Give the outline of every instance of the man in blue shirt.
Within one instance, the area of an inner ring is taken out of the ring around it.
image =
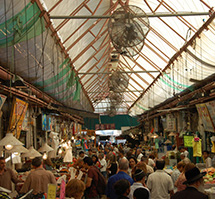
[[[127,173],[128,172],[129,164],[128,160],[123,158],[119,162],[119,172],[116,174],[110,177],[108,180],[107,188],[106,193],[107,197],[111,199],[117,199],[117,195],[115,194],[114,185],[117,181],[121,179],[125,179],[129,181],[131,185],[132,185],[134,181],[133,180]]]

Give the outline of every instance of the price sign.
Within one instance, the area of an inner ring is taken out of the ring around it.
[[[56,185],[54,184],[48,184],[48,188],[47,199],[56,199]]]
[[[187,147],[193,147],[193,141],[192,143],[193,139],[193,136],[188,136],[184,135],[184,146]]]

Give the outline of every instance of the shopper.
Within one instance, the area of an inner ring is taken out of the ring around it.
[[[140,162],[142,157],[143,156],[142,151],[139,147],[136,152],[137,161]]]
[[[199,169],[196,167],[194,167],[194,168],[186,172],[185,173],[186,178],[187,180],[183,183],[186,184],[187,184],[187,188],[184,190],[176,193],[170,198],[173,199],[192,199],[190,198],[197,199],[208,199],[208,196],[203,193],[199,191],[198,192],[199,185],[200,187],[203,182],[203,177],[206,173],[207,172],[200,173]]]
[[[146,164],[147,174],[148,175],[154,172],[154,169],[150,166],[148,164],[148,157],[146,156],[142,156],[141,158],[141,162],[144,162]]]
[[[178,163],[178,168],[181,173],[176,181],[174,185],[175,185],[176,188],[177,186],[177,191],[181,191],[185,189],[186,187],[187,186],[183,183],[186,181],[185,172],[189,170],[194,168],[196,166],[192,163],[184,164],[185,163],[181,161],[181,162]]]
[[[101,165],[100,163],[97,155],[94,154],[92,155],[93,165],[95,165],[99,170]]]
[[[137,163],[137,159],[133,156],[132,155],[129,159],[129,165],[128,174],[132,177],[133,172],[135,171],[135,167]]]
[[[88,157],[92,157],[93,154],[92,149],[88,149]]]
[[[37,157],[32,160],[32,165],[35,170],[30,173],[27,177],[26,181],[25,181],[20,193],[26,193],[32,189],[33,189],[33,192],[31,192],[35,195],[40,194],[47,193],[48,185],[49,184],[55,184],[56,186],[56,181],[55,177],[51,172],[44,169],[43,166],[42,159],[39,157]]]
[[[136,199],[149,199],[149,192],[144,188],[138,188],[134,191],[133,196],[133,198]]]
[[[99,153],[99,158],[100,166],[100,170],[102,174],[106,179],[107,176],[107,170],[106,172],[107,167],[107,163],[104,157],[104,153]]]
[[[129,181],[125,179],[120,179],[122,180],[118,180],[114,185],[114,189],[117,196],[118,196],[117,199],[130,199],[127,197],[130,191],[130,183]]]
[[[11,182],[14,182],[12,183],[16,184],[18,183],[18,179],[16,174],[11,170],[13,169],[7,168],[6,169],[6,165],[5,158],[4,157],[0,157],[0,187],[7,188],[5,189],[12,190],[12,186]]]
[[[149,194],[149,190],[150,189],[146,188],[145,181],[145,177],[146,175],[143,170],[139,169],[137,169],[134,174],[133,176],[134,182],[130,189],[130,192],[128,197],[130,198],[128,199],[133,199],[133,195],[134,191],[138,188],[142,188],[147,190],[148,192],[148,196]]]
[[[186,164],[191,163],[190,159],[187,157],[186,156],[185,152],[182,152],[180,155],[181,161],[182,161]]]
[[[84,160],[84,166],[87,171],[86,188],[85,198],[88,199],[99,199],[99,194],[96,187],[98,183],[98,172],[100,172],[96,166],[92,164],[94,163],[93,162],[92,158],[88,157],[85,157]]]
[[[177,168],[175,169],[174,170],[171,175],[173,182],[174,185],[175,183],[179,177],[181,173],[183,173],[185,165],[186,164],[182,161],[181,161],[177,164]]]
[[[152,167],[153,169],[155,166],[155,160],[154,162],[155,158],[154,154],[150,154],[148,160],[148,165]]]
[[[125,179],[129,181],[132,186],[133,182],[133,179],[127,174],[128,170],[129,164],[128,160],[125,158],[126,159],[121,159],[119,162],[119,172],[116,174],[112,176],[108,179],[107,189],[106,193],[108,198],[113,199],[117,199],[117,196],[113,188],[113,186],[117,181],[121,179]]]
[[[210,155],[209,151],[203,151],[203,156],[206,164],[206,168],[208,168],[212,167],[212,159],[208,156]]]
[[[44,169],[49,170],[53,170],[53,164],[50,158],[48,157],[47,159],[43,161],[43,165]]]
[[[117,160],[116,154],[115,156],[111,151],[108,155],[109,158],[107,166],[107,171],[108,177],[110,177],[115,174],[116,174],[116,173],[118,169],[118,165],[116,160]]]
[[[84,151],[80,151],[79,153],[79,157],[83,159],[87,156],[86,155]]]
[[[119,154],[119,161],[122,159],[126,159],[127,161],[127,158],[125,156],[125,151],[122,149],[120,149],[119,152],[118,156]]]
[[[163,171],[164,165],[165,167],[165,162],[160,160],[158,161],[157,159],[156,164],[156,168],[157,170],[153,173],[149,175],[147,183],[147,186],[150,191],[151,195],[151,199],[169,199],[169,192],[171,197],[172,194],[173,196],[174,191],[173,193],[174,188],[171,176],[167,174],[167,173]]]
[[[83,181],[77,179],[73,179],[71,180],[70,180],[66,186],[65,193],[66,197],[71,198],[77,199],[81,199],[83,197],[85,188],[85,185]]]

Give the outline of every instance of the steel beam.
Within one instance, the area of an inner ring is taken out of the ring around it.
[[[185,16],[202,16],[209,15],[209,12],[170,12],[167,13],[163,12],[159,12],[155,13],[146,13],[146,15],[136,15],[132,16],[132,15],[129,17],[139,18],[146,17],[146,16],[150,18],[155,17],[168,17]],[[54,16],[50,16],[50,19],[103,19],[112,18],[112,15],[81,15],[71,16],[61,15],[57,16],[52,15]]]
[[[82,75],[87,75],[102,74],[113,74],[110,72],[80,72],[77,74]],[[118,71],[121,73],[158,73],[161,71]]]
[[[128,92],[142,92],[145,90],[130,90],[126,91],[122,91],[119,93]],[[91,92],[86,92],[89,93],[108,93],[111,91],[93,91]]]

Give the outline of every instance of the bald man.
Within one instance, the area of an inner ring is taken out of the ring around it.
[[[121,179],[125,179],[129,181],[131,185],[132,185],[134,181],[133,180],[127,173],[128,172],[129,164],[128,160],[123,158],[119,161],[119,172],[116,174],[112,176],[108,179],[107,190],[107,197],[111,199],[117,199],[117,196],[113,187],[113,186],[117,181]]]

